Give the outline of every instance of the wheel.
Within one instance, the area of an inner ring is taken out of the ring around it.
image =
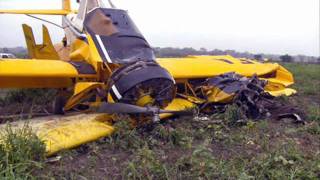
[[[64,109],[63,109],[67,101],[67,98],[64,96],[58,95],[57,97],[56,95],[53,105],[53,113],[58,115],[62,115],[65,114]]]

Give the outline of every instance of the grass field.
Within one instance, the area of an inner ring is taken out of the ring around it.
[[[298,90],[298,95],[282,99],[299,107],[307,114],[307,125],[295,124],[289,121],[250,121],[244,125],[236,125],[229,123],[232,119],[233,106],[229,108],[225,114],[204,118],[183,118],[171,120],[164,124],[160,125],[149,131],[138,129],[130,129],[124,121],[116,124],[119,130],[113,136],[58,154],[63,158],[56,162],[50,163],[38,162],[41,164],[36,170],[32,169],[31,173],[33,177],[48,179],[54,178],[59,179],[320,179],[320,69],[320,65],[298,64],[283,64],[295,75],[296,83],[293,87]]]

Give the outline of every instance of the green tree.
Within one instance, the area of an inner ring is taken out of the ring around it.
[[[287,54],[285,55],[280,56],[281,61],[284,62],[293,62],[293,57]]]
[[[260,54],[256,54],[255,56],[254,54],[254,59],[257,60],[261,61],[262,59],[262,55]]]
[[[9,53],[9,49],[7,48],[3,48],[2,52],[3,50],[3,53]]]

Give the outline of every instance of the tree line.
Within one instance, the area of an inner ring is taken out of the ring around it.
[[[222,50],[216,49],[212,50],[208,50],[205,48],[196,49],[191,47],[182,48],[166,47],[154,47],[153,49],[156,56],[159,57],[184,57],[190,55],[229,55],[240,58],[257,59],[255,60],[264,61],[266,60],[271,61],[294,62],[318,63],[320,63],[320,57],[309,56],[303,55],[298,55],[294,56],[287,54],[282,55],[272,54],[256,54],[248,52],[240,52],[233,50]],[[15,55],[19,58],[28,58],[27,52],[26,48],[22,47],[17,47],[13,48],[0,48],[0,53],[11,53]]]

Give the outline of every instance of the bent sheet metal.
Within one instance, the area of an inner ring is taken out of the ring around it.
[[[96,119],[101,116],[93,109],[104,103],[109,103],[107,107],[124,107],[124,103],[135,112],[127,113],[135,120],[137,125],[146,119],[145,117],[151,113],[154,121],[174,115],[183,115],[183,112],[195,107],[204,111],[204,107],[211,113],[215,113],[214,108],[217,104],[225,104],[236,102],[238,95],[245,91],[239,90],[232,92],[227,89],[230,84],[221,83],[216,84],[212,83],[213,78],[232,72],[242,77],[250,78],[259,79],[251,82],[266,82],[260,91],[261,99],[266,97],[262,95],[265,91],[274,96],[289,95],[296,93],[296,91],[288,87],[294,83],[292,74],[279,64],[275,63],[263,63],[247,59],[236,58],[228,55],[220,56],[190,56],[178,58],[156,58],[151,46],[132,20],[127,11],[116,7],[108,0],[109,7],[99,0],[81,0],[78,11],[72,10],[70,0],[62,0],[62,7],[58,10],[0,10],[0,14],[33,14],[58,15],[62,16],[62,26],[65,32],[65,37],[61,37],[63,42],[53,45],[48,28],[42,26],[43,42],[36,44],[32,28],[24,23],[22,27],[28,50],[29,59],[0,59],[0,88],[54,88],[58,90],[53,103],[54,107],[50,114],[66,114],[61,116],[51,116],[40,119],[32,119],[30,123],[36,133],[46,143],[48,155],[53,154],[63,149],[71,148],[79,145],[111,134],[114,130],[111,123],[112,114],[123,113],[123,108],[114,108],[110,115],[105,115],[104,122]],[[78,115],[68,115],[79,109],[83,111]],[[243,83],[242,78],[236,78],[235,84]],[[247,105],[250,99],[246,98],[242,102]],[[37,17],[37,20],[47,21]],[[83,114],[88,111],[93,114]]]

